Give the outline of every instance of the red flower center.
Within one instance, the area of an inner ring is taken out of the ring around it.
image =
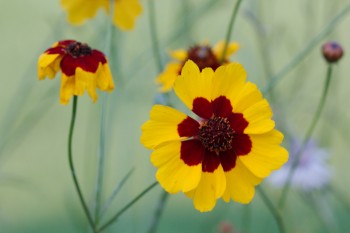
[[[92,53],[92,50],[87,44],[78,42],[73,42],[69,44],[68,45],[66,48],[67,53],[71,55],[71,56],[77,58],[75,57],[80,57],[93,54]]]
[[[188,57],[186,57],[196,63],[200,70],[209,67],[215,70],[220,66],[220,63],[210,47],[208,46],[194,46],[187,51]]]
[[[198,133],[198,137],[201,142],[205,148],[212,152],[215,152],[218,156],[220,152],[224,152],[228,150],[232,149],[232,140],[234,136],[234,130],[231,128],[230,123],[227,118],[214,116],[214,117],[205,122],[200,128]]]

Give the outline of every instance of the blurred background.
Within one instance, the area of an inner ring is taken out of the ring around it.
[[[78,27],[69,24],[58,0],[0,1],[0,64],[1,69],[0,102],[0,233],[63,233],[90,232],[70,176],[67,158],[67,143],[68,127],[71,115],[71,102],[67,107],[59,104],[60,75],[51,81],[37,81],[37,60],[40,54],[58,40],[73,39],[86,42],[94,48],[104,50],[108,20],[102,9],[95,18]],[[321,94],[327,68],[320,49],[323,42],[330,40],[337,40],[345,49],[345,56],[335,67],[326,105],[318,125],[313,135],[319,146],[328,150],[331,178],[329,188],[308,194],[320,201],[317,205],[323,214],[316,216],[315,208],[308,205],[298,190],[291,190],[284,217],[289,232],[330,232],[325,225],[324,217],[329,220],[333,232],[349,232],[350,222],[350,185],[348,164],[350,164],[349,144],[350,130],[349,85],[350,61],[346,53],[350,50],[350,12],[329,27],[331,32],[314,47],[300,63],[283,77],[274,88],[272,104],[275,110],[275,118],[281,129],[286,129],[301,138],[311,121]],[[104,222],[155,180],[155,169],[149,161],[150,151],[142,146],[139,139],[141,134],[140,126],[149,118],[149,112],[158,92],[154,80],[157,75],[157,66],[152,52],[147,0],[141,0],[144,10],[133,31],[125,32],[113,27],[112,47],[109,59],[117,89],[107,95],[106,134],[106,165],[104,173],[103,200],[108,198],[116,185],[134,167],[134,172],[106,213]],[[263,88],[267,85],[269,78],[283,68],[319,34],[340,11],[349,6],[349,0],[293,0],[244,0],[238,15],[232,39],[241,45],[239,52],[230,59],[243,64],[248,72],[248,79]],[[161,0],[155,1],[158,32],[164,65],[169,59],[168,52],[173,49],[186,48],[197,43],[207,41],[212,44],[224,39],[235,0]],[[159,225],[158,232],[171,233],[223,232],[222,223],[233,227],[230,232],[278,232],[275,221],[257,193],[249,207],[232,202],[227,204],[219,200],[214,210],[208,213],[200,213],[194,209],[191,200],[180,193],[170,196]],[[74,158],[79,179],[86,199],[92,205],[96,179],[97,156],[101,102],[94,104],[88,96],[80,97],[73,147]],[[150,224],[157,202],[162,191],[159,186],[146,195],[105,232],[146,232]],[[279,196],[281,191],[264,180],[263,185],[274,202]],[[246,225],[246,216],[250,216],[250,224]]]

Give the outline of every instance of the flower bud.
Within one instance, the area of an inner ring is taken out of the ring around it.
[[[325,59],[330,63],[334,63],[338,61],[343,55],[343,49],[339,43],[332,41],[325,43],[322,47],[322,52]]]

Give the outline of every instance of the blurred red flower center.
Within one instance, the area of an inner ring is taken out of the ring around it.
[[[230,123],[227,118],[214,116],[203,124],[200,128],[198,133],[198,137],[204,147],[210,151],[215,152],[218,156],[220,152],[224,152],[228,150],[232,149],[232,140],[234,136],[234,130],[231,128]]]
[[[86,55],[90,55],[92,54],[92,50],[88,45],[84,43],[85,44],[78,42],[73,42],[69,44],[68,45],[66,48],[67,53],[74,57],[81,57]]]
[[[189,59],[196,63],[200,70],[201,70],[208,67],[212,68],[215,71],[220,65],[220,64],[217,58],[210,47],[208,46],[195,46],[191,48],[187,51],[188,60]]]

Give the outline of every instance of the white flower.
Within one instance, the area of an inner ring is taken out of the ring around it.
[[[318,147],[315,141],[309,140],[304,149],[301,155],[300,160],[292,178],[291,182],[291,186],[297,189],[307,192],[325,187],[330,181],[331,177],[331,172],[327,162],[329,155],[328,150]],[[288,162],[279,170],[272,173],[268,180],[274,187],[282,188],[285,184],[291,168],[291,166],[301,146],[300,140],[294,138],[291,142],[290,147],[290,158]]]

